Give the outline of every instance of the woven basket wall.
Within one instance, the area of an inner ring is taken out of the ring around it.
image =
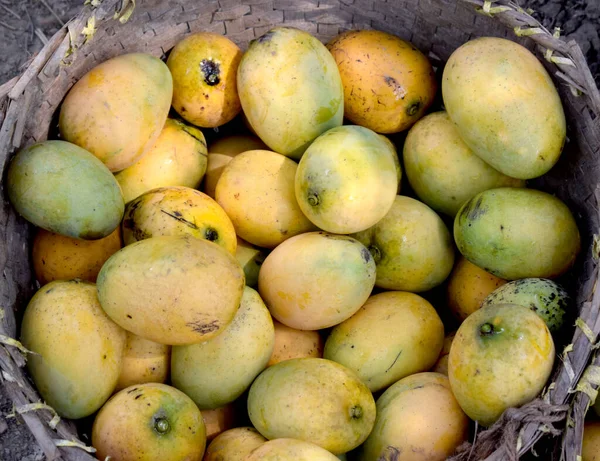
[[[242,48],[274,26],[283,24],[306,30],[325,42],[343,30],[373,28],[389,32],[411,41],[440,68],[453,50],[470,39],[479,36],[498,36],[517,41],[535,51],[553,77],[560,92],[567,115],[569,140],[560,161],[552,171],[532,186],[554,193],[567,203],[576,217],[582,236],[583,251],[571,276],[570,285],[577,299],[576,325],[569,326],[566,351],[561,351],[551,383],[540,398],[519,411],[507,411],[498,425],[479,435],[470,459],[511,460],[530,451],[534,443],[555,447],[556,460],[562,450],[568,460],[575,460],[580,448],[584,415],[599,384],[595,366],[600,363],[593,355],[593,346],[600,331],[600,290],[595,291],[598,274],[595,239],[599,227],[597,183],[600,178],[600,96],[579,46],[556,38],[514,3],[506,0],[141,0],[136,2],[120,0],[92,0],[80,14],[59,31],[32,61],[23,75],[0,87],[0,167],[4,172],[11,157],[18,149],[47,138],[58,107],[70,87],[97,63],[127,52],[140,51],[163,57],[177,42],[190,33],[208,31],[227,35]],[[51,411],[23,406],[40,400],[23,367],[26,357],[10,340],[17,337],[22,311],[36,288],[30,264],[31,226],[14,213],[3,189],[0,211],[0,272],[0,384],[12,400],[49,460],[90,460],[95,458],[81,448],[65,446],[65,440],[80,443],[74,423],[62,420],[56,425]]]

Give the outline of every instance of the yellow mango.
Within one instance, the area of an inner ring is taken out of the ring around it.
[[[136,384],[141,384],[150,382],[165,383],[169,375],[171,347],[151,341],[145,339],[130,332],[127,332],[127,337],[124,351],[122,367],[116,387],[117,391]]]
[[[258,431],[251,427],[239,427],[224,432],[219,435],[211,442],[207,448],[204,461],[246,461],[246,457],[255,449],[267,441]]]
[[[308,357],[323,358],[324,341],[318,331],[304,330],[299,330],[291,328],[275,320],[274,325],[275,341],[272,355],[267,366],[271,366],[277,363],[294,358]]]

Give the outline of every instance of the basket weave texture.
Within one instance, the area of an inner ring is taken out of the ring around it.
[[[577,300],[576,324],[568,332],[570,344],[561,353],[552,379],[539,399],[519,409],[509,409],[495,426],[478,434],[475,445],[462,447],[455,459],[511,460],[529,452],[542,436],[553,449],[552,459],[575,459],[580,452],[584,417],[600,383],[600,356],[595,356],[593,347],[600,332],[600,290],[596,290],[599,273],[597,265],[598,248],[595,238],[599,225],[597,184],[600,178],[600,95],[581,51],[574,42],[567,43],[542,27],[535,19],[513,2],[505,0],[139,0],[90,0],[81,13],[58,32],[31,62],[23,75],[0,86],[0,167],[4,173],[12,155],[19,149],[47,138],[58,107],[70,87],[95,65],[109,58],[129,52],[143,52],[162,57],[186,35],[203,30],[227,35],[244,50],[251,41],[279,24],[306,30],[325,42],[346,29],[380,29],[411,41],[440,68],[458,46],[477,36],[497,36],[516,41],[535,51],[552,76],[559,90],[567,116],[569,141],[559,162],[552,171],[531,185],[555,194],[568,204],[576,217],[582,236],[583,251],[570,277]],[[15,213],[2,190],[3,198],[0,210],[0,267],[3,279],[0,290],[0,385],[9,396],[49,460],[95,460],[78,438],[74,422],[55,419],[52,410],[39,405],[40,397],[28,378],[24,367],[26,356],[12,339],[18,337],[18,326],[23,310],[36,288],[30,262],[32,227]]]

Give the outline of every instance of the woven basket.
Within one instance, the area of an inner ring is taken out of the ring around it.
[[[537,451],[545,453],[542,459],[575,459],[580,452],[584,417],[600,383],[600,357],[592,356],[597,336],[600,332],[600,290],[595,290],[598,278],[596,233],[599,227],[597,182],[600,176],[600,96],[580,48],[573,42],[567,43],[545,29],[515,3],[503,0],[137,0],[87,0],[83,11],[59,31],[30,63],[24,74],[0,87],[0,167],[4,170],[14,152],[37,141],[45,140],[54,125],[56,111],[69,88],[97,63],[126,52],[140,51],[163,57],[177,42],[190,33],[208,31],[227,35],[242,48],[274,26],[283,24],[306,30],[325,42],[345,29],[373,28],[389,32],[411,41],[440,69],[453,50],[471,38],[484,35],[504,37],[518,42],[535,51],[553,77],[561,95],[568,119],[568,142],[560,161],[545,178],[531,182],[532,186],[554,193],[568,204],[576,217],[582,236],[583,251],[567,282],[577,299],[577,311],[552,379],[539,399],[519,409],[508,409],[499,422],[487,431],[478,432],[474,445],[461,447],[455,459],[508,460],[530,453],[535,442]],[[3,278],[0,291],[0,382],[49,460],[95,460],[78,437],[74,422],[57,419],[51,409],[42,404],[23,367],[26,357],[15,340],[22,312],[36,288],[30,264],[31,226],[19,217],[4,198],[0,213],[0,267]]]

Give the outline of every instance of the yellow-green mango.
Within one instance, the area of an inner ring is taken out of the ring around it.
[[[214,242],[235,256],[237,241],[234,226],[224,210],[211,198],[205,194],[192,188],[173,186],[153,189],[143,194],[126,205],[122,227],[125,246],[147,238],[165,235],[189,235]]]
[[[518,407],[531,401],[540,393],[549,377],[554,363],[555,349],[551,334],[542,319],[527,307],[513,304],[496,304],[480,308],[469,316],[460,326],[453,341],[448,360],[448,374],[452,391],[464,412],[472,419],[485,427],[492,425],[508,407]]]
[[[256,429],[249,427],[237,427],[221,433],[210,443],[206,450],[204,461],[246,461],[246,457],[254,450],[267,441]]]
[[[237,260],[243,268],[247,286],[254,288],[256,288],[258,284],[259,271],[268,253],[267,250],[259,248],[238,237],[237,240],[236,254],[235,255]]]
[[[187,235],[154,237],[128,245],[110,257],[100,271],[97,281],[99,299],[103,309],[117,324],[141,337],[161,344],[182,345],[204,342],[221,333],[232,321],[239,307],[245,283],[243,270],[232,255],[215,243]]]
[[[478,193],[488,189],[502,187],[525,187],[525,181],[509,177],[496,170],[472,152],[460,137],[458,131],[445,111],[429,114],[417,122],[410,130],[404,144],[403,153],[404,166],[408,180],[419,199],[438,212],[454,217],[463,203]]]
[[[101,407],[114,391],[121,371],[122,361],[126,340],[126,332],[109,318],[99,304],[95,283],[74,281],[53,281],[39,289],[30,301],[25,311],[21,327],[21,343],[33,353],[28,356],[27,367],[37,388],[45,402],[54,408],[61,417],[77,419],[91,415]]]
[[[359,446],[367,437],[372,430],[375,419],[375,401],[370,391],[352,371],[336,362],[319,358],[298,358],[281,362],[268,368],[259,375],[250,388],[248,399],[248,413],[254,427],[267,439],[290,438],[311,442],[335,454],[345,453]]]
[[[488,190],[478,194],[464,204],[456,216],[454,223],[454,237],[459,250],[472,263],[500,278],[507,280],[526,278],[555,278],[567,271],[572,265],[580,249],[580,235],[574,218],[568,207],[559,199],[547,193],[532,189],[500,188]]]
[[[460,136],[473,152],[497,170],[511,177],[522,179],[536,178],[548,172],[559,159],[566,137],[566,124],[564,112],[558,92],[550,76],[536,56],[523,46],[507,39],[492,37],[483,37],[469,41],[454,51],[444,69],[442,84],[443,102],[450,118],[455,124]]]
[[[442,220],[431,208],[419,201],[405,196],[396,196],[391,208],[385,216],[369,229],[351,235],[367,247],[373,256],[377,267],[376,286],[386,289],[419,292],[426,291],[442,283],[451,272],[454,261],[454,250],[450,233]]]
[[[376,268],[375,263],[368,250],[358,241],[350,237],[320,232],[310,232],[293,237],[281,244],[267,256],[259,273],[259,291],[273,317],[280,322],[292,328],[304,330],[318,330],[336,325],[350,317],[361,307],[368,298],[374,286]]]
[[[394,145],[385,137],[367,128],[355,125],[344,125],[330,130],[318,137],[306,151],[299,163],[295,179],[295,192],[298,203],[303,213],[319,228],[336,234],[347,234],[364,230],[374,225],[386,215],[393,203],[398,190],[401,172]]]
[[[249,287],[245,287],[240,306],[231,324],[219,335],[203,343],[184,346],[173,346],[171,360],[171,378],[173,385],[191,397],[200,409],[214,409],[225,405],[234,401],[247,389],[258,374],[265,368],[272,354],[275,340],[273,321],[268,310],[257,292]]]
[[[340,363],[356,373],[369,388],[373,392],[386,388],[400,379],[412,374],[429,370],[437,360],[444,342],[444,326],[434,307],[422,297],[412,293],[398,291],[381,293],[371,296],[356,314],[333,328],[325,344],[324,358]]]
[[[341,78],[334,58],[319,40],[307,32],[291,27],[275,27],[251,42],[238,67],[237,80],[239,96],[244,113],[256,134],[274,151],[298,160],[313,140],[329,129],[343,124],[344,98]]]
[[[245,461],[338,461],[337,457],[331,453],[315,444],[310,442],[289,438],[279,438],[264,443],[249,454]]]
[[[19,151],[10,163],[6,179],[6,188],[10,202],[21,216],[35,225],[49,231],[69,237],[90,240],[97,240],[108,236],[118,227],[123,216],[124,206],[123,197],[118,183],[108,169],[96,158],[87,151],[73,144],[63,141],[43,141]]]
[[[361,448],[358,461],[390,461],[406,459],[408,461],[443,461],[453,454],[457,447],[468,438],[469,420],[452,394],[448,378],[440,373],[423,372],[411,375],[398,381],[385,391],[377,401],[377,415],[375,427]]]
[[[129,202],[144,193],[155,188],[171,186],[181,186],[196,188],[200,185],[206,171],[208,162],[206,141],[202,132],[198,129],[173,119],[167,119],[166,123],[153,147],[138,161],[131,166],[114,175],[121,186],[125,202]]]
[[[153,146],[165,124],[170,109],[173,92],[173,83],[171,74],[166,64],[158,58],[145,53],[130,53],[117,56],[97,65],[81,78],[67,94],[61,107],[59,119],[59,128],[62,139],[78,145],[95,155],[113,172],[122,170],[136,163]]]

